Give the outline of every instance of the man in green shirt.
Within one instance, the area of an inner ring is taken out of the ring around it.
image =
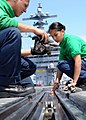
[[[25,72],[26,72],[26,76],[23,76],[24,77],[25,77],[34,73],[36,69],[36,67],[30,60],[24,59],[21,61],[21,56],[26,56],[31,54],[31,51],[29,50],[24,51],[22,50],[21,52],[21,32],[31,32],[35,34],[43,36],[42,37],[42,41],[44,38],[46,43],[48,37],[47,33],[43,30],[37,28],[29,25],[23,24],[14,19],[14,17],[18,17],[24,12],[26,12],[26,10],[29,4],[30,0],[0,0],[0,88],[5,90],[5,87],[9,87],[9,85],[12,85],[19,84],[19,82],[21,79],[21,74],[23,75],[23,71],[22,73],[20,73],[21,69]],[[23,68],[20,67],[24,66],[23,67]],[[31,70],[33,71],[30,71]]]
[[[82,85],[85,79],[86,81],[86,42],[82,39],[76,36],[72,35],[65,34],[65,26],[58,22],[54,22],[56,23],[52,23],[49,28],[49,32],[50,34],[57,43],[58,41],[60,48],[60,52],[58,66],[57,64],[58,70],[57,72],[55,84],[53,88],[53,91],[57,88],[59,87],[59,83],[63,74],[64,73],[72,79],[71,86],[73,86],[80,85],[82,82]]]

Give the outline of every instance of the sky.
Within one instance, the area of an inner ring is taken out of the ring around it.
[[[37,13],[38,2],[39,3],[41,3],[42,7],[42,11],[45,15],[47,11],[49,14],[50,15],[56,14],[58,16],[55,18],[51,18],[47,19],[48,25],[44,27],[46,28],[43,30],[47,31],[49,26],[52,22],[60,22],[66,26],[66,30],[65,33],[70,34],[76,35],[79,36],[85,40],[86,40],[86,0],[30,0],[30,3],[28,8],[27,9],[26,13],[23,13],[19,18],[15,18],[19,21],[26,24],[33,25],[33,22],[35,21],[28,20],[24,21],[21,19],[25,18],[29,18],[31,13],[32,14],[35,15],[35,13]],[[26,37],[31,33],[25,33],[23,34],[22,43],[22,48],[24,49],[31,48],[29,47],[33,46],[34,42],[30,37]]]

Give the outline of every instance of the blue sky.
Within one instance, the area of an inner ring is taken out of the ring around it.
[[[17,17],[17,20],[23,23],[33,25],[33,22],[35,21],[26,20],[28,21],[22,21],[22,18],[26,18],[30,17],[30,14],[35,14],[37,11],[38,3],[41,3],[42,7],[42,9],[43,13],[44,13],[48,12],[50,15],[57,14],[57,17],[55,18],[51,18],[47,19],[48,23],[48,24],[45,28],[46,32],[48,30],[48,26],[53,22],[59,21],[59,22],[63,23],[66,27],[66,33],[71,34],[77,35],[85,39],[86,41],[86,0],[31,0],[30,3],[29,8],[28,6],[27,12],[22,14],[18,19]],[[33,45],[33,41],[29,38],[24,38],[23,39],[22,45],[23,43],[23,48],[29,48]],[[28,35],[26,34],[24,34],[25,37]]]

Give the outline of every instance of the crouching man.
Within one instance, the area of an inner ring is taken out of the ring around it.
[[[52,90],[53,92],[57,89],[58,89],[61,78],[63,74],[64,73],[72,79],[71,86],[76,87],[74,86],[78,86],[85,83],[86,81],[86,42],[82,39],[81,38],[74,35],[70,35],[65,33],[65,29],[66,29],[64,25],[58,22],[55,22],[51,24],[49,28],[49,32],[50,34],[57,43],[59,43],[60,48],[60,52],[59,59],[57,67],[58,67],[56,78],[54,86]]]

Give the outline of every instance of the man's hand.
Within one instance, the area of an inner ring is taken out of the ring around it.
[[[43,30],[30,25],[26,25],[22,23],[19,22],[18,25],[18,29],[22,32],[31,32],[37,35],[38,35],[42,36],[41,40],[44,40],[45,38],[45,43],[48,39],[49,35]]]
[[[76,91],[76,89],[75,85],[76,87],[76,82],[72,82],[74,81],[72,80],[69,81],[68,80],[63,89],[65,91],[70,90],[71,93],[75,93]]]
[[[59,88],[59,84],[58,83],[54,83],[53,90],[54,91]]]
[[[41,41],[44,40],[46,40],[44,42],[46,43],[48,39],[49,35],[43,30],[37,28],[35,32],[35,34],[42,36]]]
[[[72,82],[71,85],[71,86],[75,87],[76,86],[76,82]]]
[[[75,80],[70,80],[68,84],[71,84],[69,85],[75,87],[77,83],[78,82],[73,81]]]
[[[54,85],[50,92],[50,95],[53,95],[55,91],[55,90],[59,88],[59,83],[54,83]]]
[[[50,57],[51,53],[51,47],[48,43],[44,43],[45,41],[46,40],[41,41],[42,36],[35,36],[31,39],[34,40],[35,40],[34,45],[34,46],[31,50],[31,54],[34,55],[43,55],[47,53]]]

